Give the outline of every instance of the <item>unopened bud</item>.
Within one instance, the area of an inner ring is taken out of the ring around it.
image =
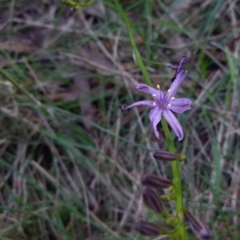
[[[155,159],[156,158],[157,160],[168,161],[173,161],[177,159],[178,157],[178,155],[167,151],[159,150],[157,151],[155,151],[153,155]]]
[[[190,227],[196,235],[203,239],[208,239],[212,238],[212,233],[211,231],[206,224],[202,222],[199,218],[196,217],[188,211],[185,211],[184,213],[184,217],[186,221],[189,225]]]
[[[155,224],[144,221],[142,221],[138,222],[135,226],[135,229],[141,233],[142,234],[148,236],[158,236],[160,233],[159,227],[156,225]]]
[[[143,174],[141,180],[142,184],[146,186],[152,187],[156,189],[161,189],[170,187],[172,184],[172,182],[168,179],[160,177],[156,175],[149,174],[145,173],[147,174]]]
[[[153,189],[148,188],[144,188],[142,191],[142,195],[144,203],[150,208],[157,213],[161,213],[164,212],[164,208],[163,204],[158,195]]]

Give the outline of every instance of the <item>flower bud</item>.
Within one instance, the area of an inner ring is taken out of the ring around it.
[[[203,223],[200,219],[196,217],[188,211],[185,211],[184,213],[184,217],[186,221],[189,225],[190,227],[196,235],[203,239],[208,239],[212,238],[212,233],[208,226]]]
[[[160,231],[158,226],[154,224],[144,221],[142,221],[138,222],[135,226],[135,229],[141,233],[142,234],[148,236],[156,236],[160,234]]]
[[[148,188],[144,188],[142,191],[142,195],[144,203],[150,208],[157,213],[161,213],[164,212],[164,208],[163,204],[160,199],[156,192],[152,189]]]
[[[172,182],[168,179],[160,177],[156,175],[148,174],[147,173],[142,175],[141,181],[143,185],[151,187],[157,189],[161,189],[170,187],[172,184]]]
[[[159,150],[157,151],[155,151],[153,155],[155,159],[156,158],[157,160],[168,161],[173,161],[177,159],[178,157],[178,155],[167,151]]]

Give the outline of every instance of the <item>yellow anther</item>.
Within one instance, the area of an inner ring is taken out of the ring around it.
[[[168,89],[167,93],[168,91],[168,94],[171,90],[172,89]]]
[[[152,94],[153,97],[156,97],[156,94]]]
[[[156,104],[157,103],[153,102],[153,106],[156,106]]]
[[[166,106],[171,107],[171,104],[169,104]]]
[[[172,97],[171,100],[175,100],[175,97]]]
[[[157,88],[158,89],[160,89],[160,85],[158,83]]]

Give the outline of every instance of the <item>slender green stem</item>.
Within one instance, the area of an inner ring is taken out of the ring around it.
[[[152,16],[153,6],[154,0],[150,0],[145,2],[145,15],[147,23],[146,38],[146,45],[145,43],[146,49],[146,54],[147,62],[148,64],[150,60],[151,48],[152,32]]]
[[[179,162],[177,161],[173,161],[171,165],[172,167],[173,179],[174,177],[173,181],[176,188],[175,190],[176,202],[176,213],[178,217],[179,215],[180,221],[181,221],[177,230],[178,236],[180,240],[186,240],[186,235],[185,228],[183,220],[183,205],[182,198],[181,179],[179,166]],[[167,141],[168,149],[169,151],[174,153],[176,152],[174,144],[166,121],[163,117],[161,121],[163,129]]]
[[[177,230],[177,236],[179,240],[186,240],[186,236],[185,227],[183,221],[183,205],[182,201],[181,182],[179,166],[179,162],[177,161],[173,161],[172,163],[173,181],[176,188],[176,213],[179,218],[180,218],[180,222],[179,226]],[[131,26],[130,22],[124,11],[118,1],[119,0],[114,0],[114,1],[119,12],[126,26],[135,57],[138,64],[141,70],[146,82],[148,85],[152,85],[151,82],[149,75],[142,61],[140,54],[138,50],[132,33]],[[163,118],[161,122],[163,127],[164,133],[166,138],[169,151],[175,153],[175,147],[167,124],[165,119]]]
[[[136,61],[139,66],[139,67],[141,70],[147,85],[152,85],[151,82],[149,75],[143,63],[139,52],[133,36],[131,28],[131,24],[127,16],[119,3],[119,1],[118,0],[114,0],[114,1],[119,12],[126,26],[128,33],[131,44]]]

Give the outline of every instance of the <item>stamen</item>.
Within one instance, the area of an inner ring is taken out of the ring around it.
[[[171,104],[169,104],[166,106],[171,107]]]
[[[156,94],[152,94],[153,97],[156,97]]]
[[[172,97],[171,100],[175,100],[175,97]]]
[[[153,102],[153,106],[156,106],[156,104],[157,103]]]
[[[168,91],[168,94],[171,90],[172,89],[168,89],[167,93]]]
[[[160,85],[158,83],[157,88],[160,89]]]

